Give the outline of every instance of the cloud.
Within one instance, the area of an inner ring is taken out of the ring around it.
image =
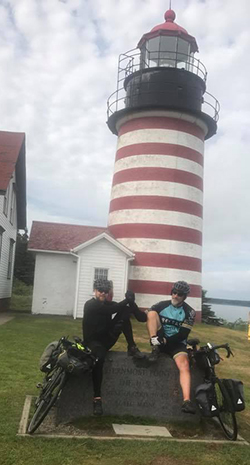
[[[106,226],[117,138],[111,134],[106,124],[106,100],[116,87],[118,55],[135,47],[143,34],[162,22],[164,14],[168,6],[165,0],[104,0],[17,0],[1,0],[0,5],[0,86],[1,130],[26,132],[27,150],[28,216],[30,225],[32,220],[55,221]],[[235,8],[235,0],[180,0],[171,6],[176,10],[176,21],[197,39],[200,51],[198,57],[205,65],[208,71],[207,90],[220,101],[221,110],[217,136],[206,142],[205,163],[203,282],[209,296],[231,293],[238,297],[237,290],[242,290],[242,298],[250,298],[249,291],[250,253],[248,243],[250,224],[248,211],[249,197],[249,132],[250,100],[249,85],[250,63],[248,58],[250,45],[250,32],[249,27],[250,5],[249,0],[241,0]]]

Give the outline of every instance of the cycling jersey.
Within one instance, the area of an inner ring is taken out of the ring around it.
[[[195,311],[185,302],[182,303],[182,306],[178,307],[173,307],[171,300],[167,301],[162,301],[152,306],[150,310],[155,311],[158,313],[163,330],[164,336],[167,340],[167,342],[181,342],[185,343],[189,333],[194,323],[195,315]]]

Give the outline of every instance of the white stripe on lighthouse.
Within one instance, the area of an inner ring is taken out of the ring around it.
[[[149,195],[173,197],[193,201],[203,205],[203,194],[201,190],[195,187],[190,186],[179,183],[170,182],[166,181],[132,181],[114,185],[112,189],[111,200],[117,198],[128,196],[132,196],[139,195],[144,196]]]
[[[109,226],[117,224],[134,224],[139,223],[154,224],[158,224],[162,225],[164,224],[184,227],[202,231],[202,219],[194,215],[178,212],[172,211],[140,209],[134,209],[132,210],[122,210],[114,211],[109,214]]]
[[[119,238],[119,242],[134,252],[146,252],[164,254],[170,254],[196,258],[201,259],[202,257],[202,247],[198,245],[179,241],[159,239],[133,238]]]
[[[174,130],[162,129],[142,129],[129,132],[122,135],[118,138],[117,151],[123,147],[136,144],[147,143],[163,143],[174,144],[190,148],[197,151],[203,155],[204,151],[204,142],[195,136],[190,134]]]
[[[190,160],[174,156],[168,155],[155,155],[146,155],[132,156],[120,159],[115,163],[114,173],[124,170],[133,168],[152,167],[158,167],[176,169],[181,170],[195,174],[198,176],[203,177],[203,169],[201,165]]]
[[[175,282],[179,280],[181,275],[181,279],[188,282],[189,284],[191,283],[194,285],[201,285],[201,273],[194,271],[158,267],[136,266],[131,265],[130,270],[130,280],[148,281],[167,282]]]

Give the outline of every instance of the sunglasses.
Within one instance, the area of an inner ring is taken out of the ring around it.
[[[186,295],[182,292],[173,290],[171,291],[171,295],[178,295],[179,297],[183,297]]]
[[[105,288],[98,288],[97,290],[98,292],[108,294],[109,293],[109,289]]]

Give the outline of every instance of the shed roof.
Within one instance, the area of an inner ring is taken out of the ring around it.
[[[17,225],[18,229],[26,229],[26,176],[25,153],[25,134],[23,133],[0,131],[0,194],[5,194],[14,171],[16,171],[17,208]]]
[[[101,227],[78,225],[45,222],[35,221],[32,224],[29,243],[29,250],[68,252],[80,245],[90,240],[104,232],[112,237],[107,228],[105,227]]]

